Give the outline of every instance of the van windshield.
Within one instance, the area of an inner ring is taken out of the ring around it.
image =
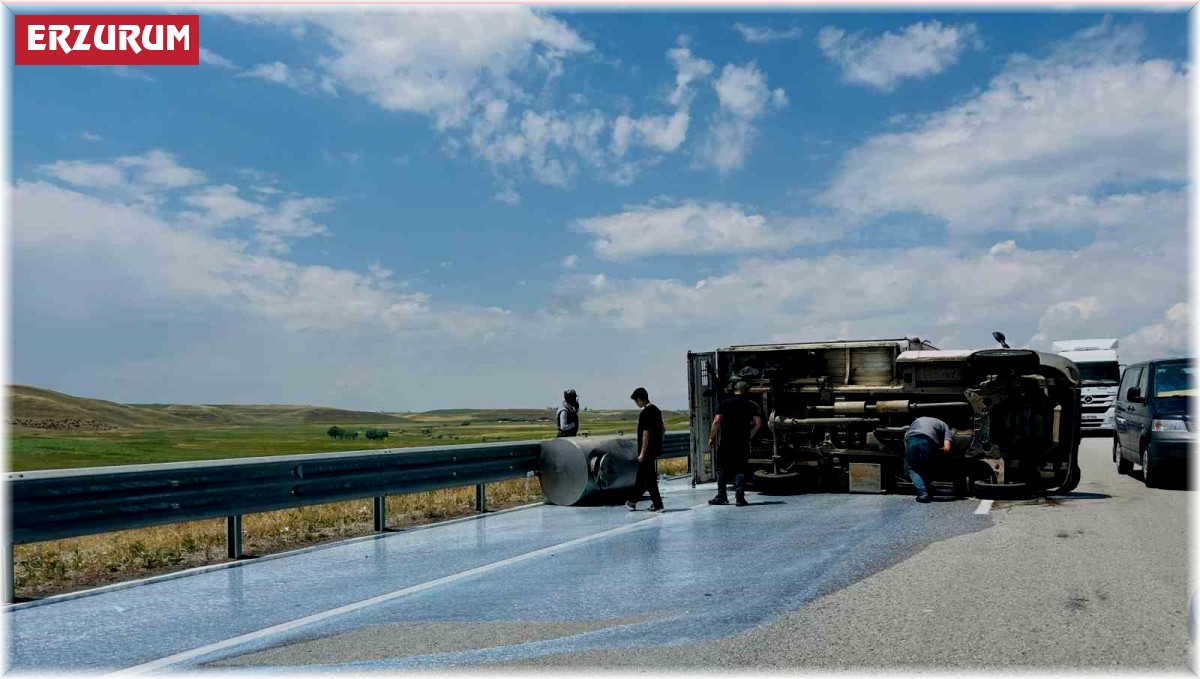
[[[1118,363],[1114,362],[1098,362],[1094,363],[1077,363],[1080,372],[1081,378],[1084,384],[1096,384],[1101,383],[1118,384],[1120,377],[1120,371]]]
[[[1194,368],[1190,363],[1180,362],[1160,364],[1154,367],[1153,397],[1157,399],[1182,398],[1193,396],[1195,391]]]

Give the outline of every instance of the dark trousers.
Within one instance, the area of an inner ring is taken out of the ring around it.
[[[657,458],[648,458],[643,462],[639,462],[635,484],[630,499],[634,502],[640,501],[644,493],[648,490],[653,507],[662,507],[663,504],[658,485],[658,479],[656,462]]]
[[[735,493],[737,497],[744,497],[745,483],[745,477],[748,463],[749,451],[723,450],[718,450],[716,478],[719,497],[727,497],[726,487],[728,478],[732,478]]]
[[[927,495],[929,491],[927,483],[936,458],[937,446],[933,441],[924,436],[917,435],[905,438],[905,466],[918,495]]]

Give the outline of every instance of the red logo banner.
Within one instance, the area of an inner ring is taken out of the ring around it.
[[[199,15],[15,15],[15,65],[141,66],[164,65],[199,65]]]

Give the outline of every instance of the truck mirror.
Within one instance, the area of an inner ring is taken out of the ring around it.
[[[1145,401],[1142,397],[1140,387],[1132,387],[1127,390],[1127,400],[1131,402],[1135,402],[1139,403]]]

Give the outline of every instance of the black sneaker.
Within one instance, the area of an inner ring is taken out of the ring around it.
[[[710,505],[728,505],[729,503],[728,499],[724,496],[718,496],[709,500],[708,503]]]
[[[737,497],[735,502],[736,506],[742,507],[749,506],[749,504],[745,497],[740,496]]]
[[[626,508],[630,511],[636,511],[636,503],[632,501],[627,501],[625,504]]]
[[[916,497],[916,502],[921,503],[927,503],[931,502],[931,497],[927,494],[921,494]]]

